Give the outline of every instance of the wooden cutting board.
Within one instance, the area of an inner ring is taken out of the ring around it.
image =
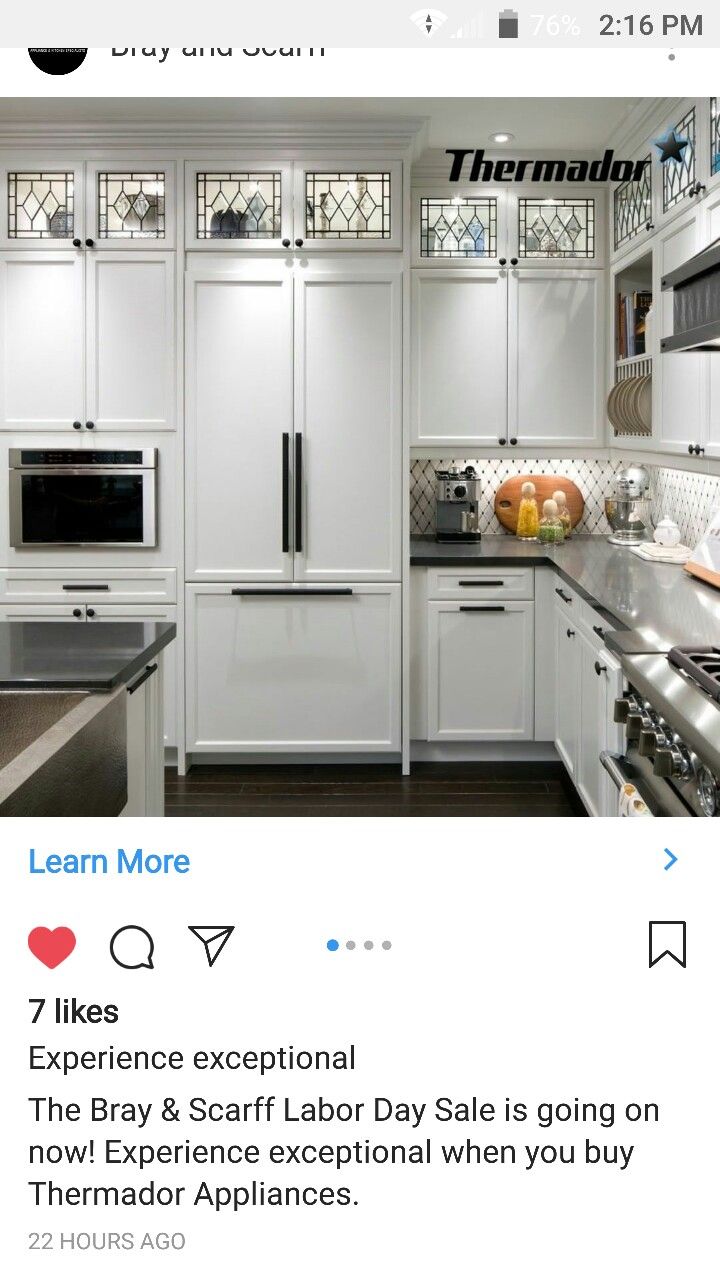
[[[534,482],[536,489],[535,496],[541,518],[543,503],[558,489],[564,491],[573,529],[582,517],[584,509],[584,501],[581,491],[574,482],[563,476],[524,475],[510,478],[501,485],[495,494],[494,505],[495,514],[503,527],[512,533],[516,534],[519,509],[522,493],[522,485],[528,481]]]

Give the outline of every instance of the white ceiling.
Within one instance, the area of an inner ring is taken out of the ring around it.
[[[637,98],[417,98],[233,99],[211,98],[153,99],[128,97],[120,99],[0,99],[0,125],[51,123],[56,126],[79,124],[194,124],[291,123],[295,126],[332,121],[337,124],[424,118],[427,122],[429,147],[483,146],[492,132],[504,130],[516,135],[514,147],[532,151],[552,148],[566,150],[594,150],[604,145],[642,100]]]

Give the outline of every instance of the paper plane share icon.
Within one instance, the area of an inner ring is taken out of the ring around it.
[[[190,932],[202,942],[204,947],[209,967],[212,967],[234,931],[235,926],[188,926]]]

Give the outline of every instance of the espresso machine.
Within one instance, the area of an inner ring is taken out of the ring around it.
[[[445,471],[435,471],[436,525],[436,539],[442,542],[475,542],[481,539],[479,521],[480,480],[473,466],[468,466],[461,470],[455,467]]]

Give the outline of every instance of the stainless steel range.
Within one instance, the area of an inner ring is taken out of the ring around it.
[[[623,756],[603,755],[603,764],[618,786],[625,782],[633,783],[655,816],[720,816],[720,649],[712,647],[676,647],[665,653],[622,654],[622,667],[628,682],[627,694],[616,702],[615,720],[625,725],[626,744]]]

